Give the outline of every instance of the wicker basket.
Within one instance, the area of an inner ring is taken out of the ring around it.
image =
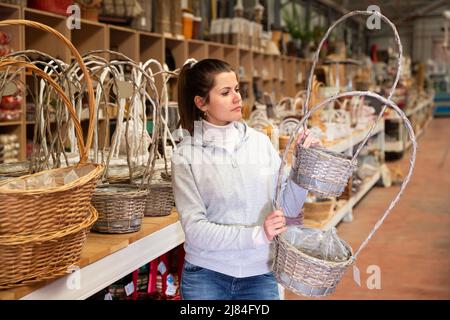
[[[99,217],[91,230],[103,233],[126,233],[139,231],[141,227],[145,206],[145,198],[148,198],[148,191],[140,189],[136,186],[124,184],[115,184],[113,185],[104,185],[97,188],[92,199],[92,203],[99,213]]]
[[[108,175],[106,179],[107,182],[113,184],[122,184],[127,182],[130,181],[129,169],[128,165],[110,165],[108,169]],[[145,166],[138,166],[134,168],[133,169],[132,180],[140,178],[143,176],[145,170]]]
[[[23,285],[31,284],[42,280],[54,278],[68,273],[70,267],[78,262],[80,255],[90,227],[97,218],[97,211],[91,205],[86,212],[87,216],[82,222],[76,225],[72,225],[53,233],[44,233],[5,235],[0,235],[0,261],[2,261],[2,266],[0,269],[0,289],[5,289]]]
[[[366,245],[376,231],[382,224],[384,220],[398,201],[412,175],[415,161],[417,146],[411,124],[405,114],[390,100],[388,100],[374,93],[353,91],[351,92],[339,94],[324,101],[308,112],[313,112],[315,108],[320,108],[333,100],[351,96],[369,96],[380,101],[380,102],[393,108],[404,122],[410,138],[412,142],[413,150],[410,162],[411,166],[407,176],[403,182],[400,191],[391,203],[381,219],[375,225],[371,232],[353,256],[347,261],[339,263],[317,259],[307,255],[296,248],[283,239],[282,235],[277,237],[276,244],[276,253],[274,263],[274,270],[277,280],[283,285],[294,292],[310,296],[320,296],[327,295],[333,292],[336,286],[346,269],[355,261],[357,256]],[[282,173],[284,169],[283,160],[279,173],[275,198],[275,204],[279,203]]]
[[[273,271],[278,282],[296,294],[315,297],[328,295],[335,291],[336,286],[349,266],[354,262],[353,257],[346,261],[342,262],[332,262],[319,259],[308,255],[296,248],[283,238],[283,236],[276,237],[275,254],[276,258],[273,267]],[[342,241],[349,251],[353,255],[352,249],[349,245]]]
[[[170,182],[161,182],[150,185],[149,189],[149,193],[146,202],[145,212],[144,215],[149,217],[160,216],[165,216],[170,214],[172,209],[175,207],[175,203],[173,191],[172,186]]]
[[[402,47],[398,33],[394,25],[384,16],[378,12],[374,12],[392,27],[399,49],[399,58],[397,74],[388,99],[371,92],[352,91],[335,95],[324,100],[307,111],[290,138],[279,169],[274,201],[275,208],[280,210],[281,187],[283,183],[284,169],[288,149],[302,126],[306,126],[306,122],[313,112],[339,99],[356,96],[361,97],[365,96],[373,98],[382,103],[383,107],[378,117],[355,153],[352,159],[348,159],[317,149],[307,149],[300,147],[296,149],[296,155],[299,159],[295,159],[291,173],[291,177],[298,180],[305,179],[305,184],[315,192],[322,195],[339,194],[345,189],[347,181],[352,173],[351,167],[360,151],[369,138],[378,121],[383,114],[387,106],[392,107],[404,122],[412,143],[413,150],[411,155],[409,172],[402,184],[400,190],[380,219],[354,254],[349,246],[342,241],[352,255],[345,261],[339,262],[321,260],[304,253],[284,239],[283,234],[276,236],[275,253],[273,268],[277,281],[293,292],[309,296],[324,296],[334,292],[335,288],[348,267],[356,261],[358,255],[382,224],[400,198],[412,175],[416,156],[417,145],[411,124],[403,111],[390,100],[398,82],[401,71]],[[314,71],[321,48],[331,31],[337,24],[354,15],[370,15],[374,13],[364,11],[353,11],[346,14],[334,23],[325,34],[317,49],[309,77],[306,101],[304,105],[304,112],[309,105],[310,97],[310,89],[313,81]],[[311,176],[302,175],[303,165],[311,166],[306,172]],[[312,163],[315,161],[325,162],[325,165]],[[331,175],[327,177],[323,174],[328,170]],[[340,166],[339,170],[333,171],[336,165]],[[333,188],[327,187],[330,181]]]
[[[2,252],[0,258],[2,265],[0,280],[3,287],[10,287],[56,277],[66,272],[68,266],[77,261],[86,237],[87,228],[98,218],[95,210],[91,210],[91,215],[87,216],[96,182],[103,170],[103,165],[87,163],[87,153],[92,143],[94,124],[94,92],[90,75],[79,53],[70,41],[57,31],[43,24],[25,20],[8,20],[0,22],[0,27],[9,26],[27,26],[52,34],[68,46],[83,72],[88,95],[89,117],[89,125],[86,142],[83,141],[83,131],[73,105],[63,89],[47,74],[33,64],[13,58],[0,58],[0,70],[13,70],[19,68],[30,70],[45,80],[55,91],[67,107],[74,124],[81,161],[75,166],[50,170],[4,181],[0,185],[0,245]],[[25,187],[28,181],[41,179],[46,174],[55,176],[56,186],[49,187],[44,184],[40,187],[30,188]],[[67,183],[60,181],[58,177],[66,177],[71,170],[78,171],[78,177]]]
[[[22,161],[24,162],[4,163],[0,164],[0,177],[19,177],[24,175],[29,174],[30,163],[26,161]]]
[[[291,172],[291,178],[295,183],[319,196],[326,197],[336,197],[340,196],[346,187],[349,179],[357,165],[356,160],[352,162],[352,158],[339,153],[333,152],[320,147],[304,148],[301,144],[297,144],[295,152],[295,160]]]

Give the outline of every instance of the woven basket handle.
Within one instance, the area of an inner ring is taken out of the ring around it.
[[[367,244],[377,230],[382,224],[393,208],[399,200],[405,189],[412,175],[416,157],[417,145],[413,128],[405,113],[393,102],[373,92],[355,91],[349,91],[351,92],[341,93],[328,98],[309,110],[294,131],[297,131],[315,111],[325,106],[332,101],[342,98],[352,96],[366,96],[374,98],[378,100],[387,106],[391,107],[400,117],[404,122],[408,132],[412,145],[412,152],[410,160],[410,167],[408,173],[401,186],[400,190],[383,215],[377,222],[372,230],[356,252],[353,259],[355,259],[360,252]],[[278,209],[282,208],[279,205],[282,175],[284,169],[286,156],[291,144],[294,139],[294,134],[292,134],[290,138],[285,151],[283,157],[278,176],[275,197],[275,201],[274,205]]]
[[[339,24],[343,21],[353,16],[358,15],[364,15],[366,16],[377,15],[391,27],[394,33],[396,43],[398,46],[398,52],[397,71],[395,79],[393,84],[389,93],[388,99],[390,100],[394,92],[400,77],[401,71],[401,64],[403,56],[403,50],[400,39],[399,35],[395,26],[389,19],[379,12],[375,11],[351,11],[343,16],[332,24],[327,31],[320,42],[316,51],[313,59],[313,63],[311,68],[309,77],[307,91],[306,100],[303,106],[303,114],[305,114],[309,104],[310,100],[314,71],[319,59],[319,55],[325,41],[328,37],[333,29]],[[385,104],[373,125],[370,129],[367,135],[353,156],[353,161],[357,156],[361,150],[364,145],[370,137],[378,122],[384,113],[386,106]],[[304,129],[306,129],[307,125],[305,122]]]
[[[69,40],[57,30],[43,24],[33,21],[19,19],[15,20],[8,20],[0,21],[0,27],[7,26],[17,25],[31,27],[53,34],[67,46],[77,61],[84,75],[88,95],[89,117],[89,126],[85,145],[84,143],[80,144],[83,140],[83,135],[77,137],[77,138],[80,149],[80,159],[79,164],[84,164],[87,162],[88,154],[92,142],[94,127],[94,123],[93,119],[94,115],[94,92],[91,78],[87,69],[79,52]],[[79,120],[74,112],[72,115],[73,106],[69,100],[69,104],[72,108],[68,107],[74,123],[77,122],[79,126]],[[81,134],[76,130],[77,135]]]
[[[0,70],[6,68],[13,67],[22,68],[26,68],[33,71],[47,81],[55,90],[63,101],[67,108],[73,120],[74,120],[75,130],[77,134],[77,139],[80,150],[80,154],[85,152],[85,146],[83,140],[83,132],[80,124],[77,117],[76,112],[70,100],[66,95],[63,89],[44,71],[39,68],[35,65],[31,63],[23,61],[12,59],[4,59],[0,61]]]

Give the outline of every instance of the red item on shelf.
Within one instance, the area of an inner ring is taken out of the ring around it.
[[[28,7],[41,10],[63,15],[67,16],[71,14],[67,12],[67,7],[73,4],[73,0],[61,0],[57,1],[53,0],[28,0]]]
[[[5,109],[13,110],[16,109],[20,109],[21,106],[23,102],[23,99],[21,95],[10,95],[8,96],[3,96],[1,99],[0,104],[0,108]]]

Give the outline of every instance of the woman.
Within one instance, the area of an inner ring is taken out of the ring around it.
[[[242,122],[242,102],[236,74],[228,63],[213,58],[200,61],[186,63],[180,73],[178,83],[178,100],[181,126],[187,132],[172,158],[172,182],[176,205],[186,237],[184,247],[186,253],[181,285],[182,299],[219,299],[223,300],[242,299],[260,300],[265,299],[279,299],[278,287],[271,269],[273,258],[269,245],[275,236],[285,231],[285,216],[297,217],[305,200],[307,191],[288,180],[282,187],[282,212],[274,209],[272,203],[281,160],[267,136],[252,129]],[[307,132],[304,145],[308,146],[317,142]]]

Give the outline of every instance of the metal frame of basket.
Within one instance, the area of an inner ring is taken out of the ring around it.
[[[320,296],[327,295],[333,292],[345,271],[356,259],[358,255],[384,221],[400,198],[412,175],[416,156],[417,146],[413,129],[410,122],[404,112],[393,102],[374,93],[370,92],[350,91],[329,98],[317,105],[307,112],[306,116],[302,120],[302,124],[310,115],[314,111],[337,99],[353,96],[366,96],[371,97],[380,101],[387,106],[390,106],[400,117],[404,122],[412,143],[412,151],[409,171],[403,182],[397,195],[392,201],[382,217],[376,224],[366,239],[361,245],[354,255],[347,261],[340,263],[332,262],[323,260],[319,263],[316,258],[304,254],[299,249],[295,248],[283,239],[283,235],[277,236],[276,243],[276,254],[273,266],[276,278],[283,285],[296,293],[311,296]],[[275,207],[279,209],[281,184],[281,177],[279,174],[274,202]],[[285,161],[284,158],[280,167],[283,171]]]
[[[338,196],[342,193],[357,162],[357,157],[363,146],[370,137],[378,122],[384,113],[387,105],[384,105],[378,117],[370,129],[350,161],[326,149],[313,147],[308,150],[302,147],[301,143],[297,145],[294,153],[299,161],[308,166],[302,168],[299,163],[293,166],[293,170],[302,170],[291,175],[295,182],[304,188],[324,197],[334,197]],[[303,106],[303,121],[297,126],[288,143],[289,147],[302,127],[307,130],[307,121],[311,114],[306,112],[310,104],[314,75],[314,70],[318,62],[320,52],[323,45],[333,29],[343,21],[354,15],[371,15],[372,12],[364,11],[352,11],[343,16],[331,25],[323,37],[316,50],[309,76],[306,100]],[[388,100],[390,100],[396,88],[401,72],[401,63],[403,55],[403,50],[399,36],[394,24],[386,17],[377,11],[375,14],[392,28],[398,48],[398,64],[397,73],[389,94]],[[334,102],[334,100],[328,99],[325,101]],[[287,154],[288,147],[284,153]]]
[[[146,190],[139,189],[139,187],[127,184],[115,184],[113,185],[104,185],[97,187],[92,199],[92,205],[96,208],[99,213],[99,217],[92,227],[92,231],[103,233],[127,233],[139,231],[141,226],[145,208],[145,199],[148,195]]]
[[[76,166],[43,171],[35,174],[4,181],[0,185],[0,242],[2,267],[0,271],[0,287],[12,287],[56,277],[68,271],[68,267],[79,259],[82,247],[86,238],[78,236],[78,232],[86,232],[97,217],[96,211],[91,209],[90,202],[97,181],[103,169],[102,165],[87,162],[87,151],[91,146],[93,131],[93,121],[94,91],[88,71],[80,55],[71,42],[60,33],[52,28],[37,22],[25,20],[7,20],[0,22],[0,26],[9,26],[14,25],[32,27],[54,35],[68,47],[79,64],[84,76],[88,96],[89,114],[89,125],[86,142],[83,141],[83,134],[80,123],[72,104],[62,88],[47,74],[33,64],[12,58],[5,58],[0,60],[0,68],[25,68],[35,73],[46,80],[62,100],[67,108],[74,124],[80,155],[80,161]],[[57,172],[63,174],[74,168],[84,171],[84,175],[67,184],[52,188],[26,189],[14,189],[8,188],[8,184],[29,179],[47,173],[53,173]],[[39,269],[28,269],[21,272],[20,265],[37,264],[37,254],[42,261]],[[62,250],[57,240],[62,236],[66,237],[68,245]],[[32,253],[21,255],[25,244],[33,246]],[[60,263],[51,264],[47,262],[58,259]],[[67,260],[62,257],[73,257]],[[10,271],[17,268],[17,272]]]

